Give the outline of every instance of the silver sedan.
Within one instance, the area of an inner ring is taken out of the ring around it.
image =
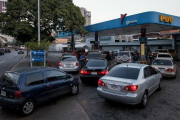
[[[147,101],[149,96],[156,90],[161,90],[161,85],[162,77],[161,73],[157,71],[150,66],[141,64],[131,63],[126,63],[128,64],[123,64],[115,66],[107,75],[103,77],[98,81],[98,85],[97,92],[99,96],[105,99],[109,99],[110,100],[128,104],[134,104],[132,105],[139,104],[140,104],[142,108],[146,107]]]
[[[159,70],[161,72],[162,76],[167,77],[174,77],[175,79],[177,71],[176,68],[176,66],[173,62],[171,58],[157,58],[157,60],[156,58],[152,64],[152,67]]]
[[[75,56],[64,56],[59,63],[59,69],[66,72],[79,72],[80,67],[79,62]]]

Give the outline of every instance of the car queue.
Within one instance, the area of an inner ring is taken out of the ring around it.
[[[53,68],[47,68],[41,67],[25,69],[11,71],[7,72],[1,77],[0,82],[0,88],[1,92],[0,97],[0,107],[7,107],[19,109],[24,115],[28,115],[32,114],[35,109],[36,105],[40,103],[49,99],[53,99],[64,94],[69,93],[73,95],[78,94],[79,88],[79,82],[78,78],[73,76],[68,72],[77,72],[80,74],[79,78],[83,84],[86,84],[94,82],[98,85],[97,89],[97,93],[101,98],[122,103],[134,105],[138,105],[142,108],[145,108],[148,102],[149,96],[157,90],[161,91],[161,84],[163,80],[163,77],[176,77],[176,67],[173,60],[165,55],[165,57],[161,54],[157,55],[158,56],[152,63],[152,65],[147,65],[143,64],[135,63],[135,57],[138,61],[138,54],[130,51],[120,51],[115,58],[116,62],[120,61],[117,65],[110,70],[109,67],[109,62],[102,55],[100,51],[85,52],[81,51],[78,55],[75,51],[72,53],[66,53],[61,56],[59,63],[59,69]],[[110,53],[106,55],[113,55]],[[109,58],[113,59],[112,56]],[[163,56],[163,58],[159,57]]]

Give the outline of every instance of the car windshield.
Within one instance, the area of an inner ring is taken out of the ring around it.
[[[140,69],[138,68],[122,67],[114,67],[114,68],[110,70],[110,72],[106,75],[108,76],[120,78],[129,79],[137,80],[139,75]]]
[[[86,66],[89,67],[107,67],[107,65],[105,61],[103,60],[91,60],[87,62]]]
[[[100,58],[101,58],[101,54],[99,53],[100,54],[94,53],[95,54],[91,53],[93,54],[89,54],[85,57],[89,59],[90,58],[95,58],[93,59]]]
[[[74,56],[71,54],[63,54],[63,56]]]
[[[12,73],[6,73],[1,77],[0,82],[0,84],[12,87],[17,86],[18,81],[19,79],[19,75]]]
[[[123,55],[128,56],[129,56],[129,53],[127,52],[121,52],[117,55],[121,56],[125,56]]]
[[[153,63],[153,65],[157,65],[168,66],[172,66],[172,64],[171,60],[155,60]]]
[[[63,57],[62,61],[75,61],[78,60],[74,57]]]
[[[171,58],[171,56],[169,55],[164,54],[160,54],[159,56],[158,54],[158,57],[162,57]]]

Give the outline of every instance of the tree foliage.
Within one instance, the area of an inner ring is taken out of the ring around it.
[[[85,23],[85,18],[81,15],[80,8],[76,6],[72,3],[72,0],[40,0],[40,11],[41,9],[40,15],[41,21],[40,19],[41,29],[41,40],[47,40],[52,41],[53,39],[51,35],[53,29],[55,30],[56,26],[59,24],[62,29],[61,33],[62,32],[69,32],[73,33],[73,32],[81,34],[85,34],[87,33],[84,29],[83,27]],[[0,22],[2,22],[4,26],[1,26],[1,31],[3,34],[10,35],[14,37],[18,40],[24,43],[33,39],[33,40],[37,40],[38,34],[38,7],[37,0],[8,0],[7,5],[7,12],[5,13],[1,13],[0,16]],[[58,18],[62,18],[63,22],[58,21]]]

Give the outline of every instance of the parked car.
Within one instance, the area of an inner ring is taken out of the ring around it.
[[[75,56],[64,56],[60,62],[59,63],[59,69],[63,71],[70,72],[79,72],[80,68],[80,66],[79,62]]]
[[[99,60],[95,59],[90,59],[82,69],[80,72],[80,78],[83,83],[88,82],[94,82],[94,80],[97,84],[98,79],[103,76],[107,74],[109,69],[108,66],[107,61],[103,59],[100,60],[99,58]]]
[[[125,63],[132,62],[132,58],[131,53],[130,51],[122,51],[118,53],[116,60],[117,64]]]
[[[69,53],[63,53],[60,58],[60,62],[63,58],[64,57],[69,56],[73,56],[73,54]]]
[[[172,59],[168,58],[170,59],[166,58],[158,58],[155,60],[154,61],[152,64],[152,67],[155,68],[161,72],[162,76],[167,77],[174,77],[175,78],[177,73],[176,66],[173,62]]]
[[[18,50],[18,54],[24,54],[24,49],[19,48],[21,49]]]
[[[4,55],[4,51],[5,52],[3,48],[0,48],[0,55]]]
[[[86,56],[86,61],[87,61],[91,59],[102,59],[101,53],[99,52],[89,52]]]
[[[5,48],[5,53],[11,53],[11,49],[9,48]]]
[[[150,66],[149,65],[130,63],[125,63],[127,64],[122,64],[118,65],[111,69],[107,75],[99,79],[98,84],[97,92],[99,96],[105,99],[119,102],[123,103],[137,105],[135,104],[140,104],[140,106],[144,108],[147,104],[148,98],[156,89],[161,90],[161,85],[162,77],[161,73],[154,69]]]
[[[168,53],[158,53],[156,58],[163,58],[172,59],[173,61],[173,57]]]
[[[25,45],[20,45],[20,49],[21,49],[25,50],[25,48],[26,50]]]
[[[23,69],[6,72],[5,73],[1,78],[0,81],[0,88],[1,92],[0,97],[0,106],[3,107],[15,108],[19,108],[24,115],[30,115],[34,110],[37,104],[41,103],[42,102],[56,97],[66,93],[72,93],[70,94],[75,95],[79,92],[79,87],[78,78],[68,74],[55,68],[38,67],[34,67],[32,68],[25,68]]]

